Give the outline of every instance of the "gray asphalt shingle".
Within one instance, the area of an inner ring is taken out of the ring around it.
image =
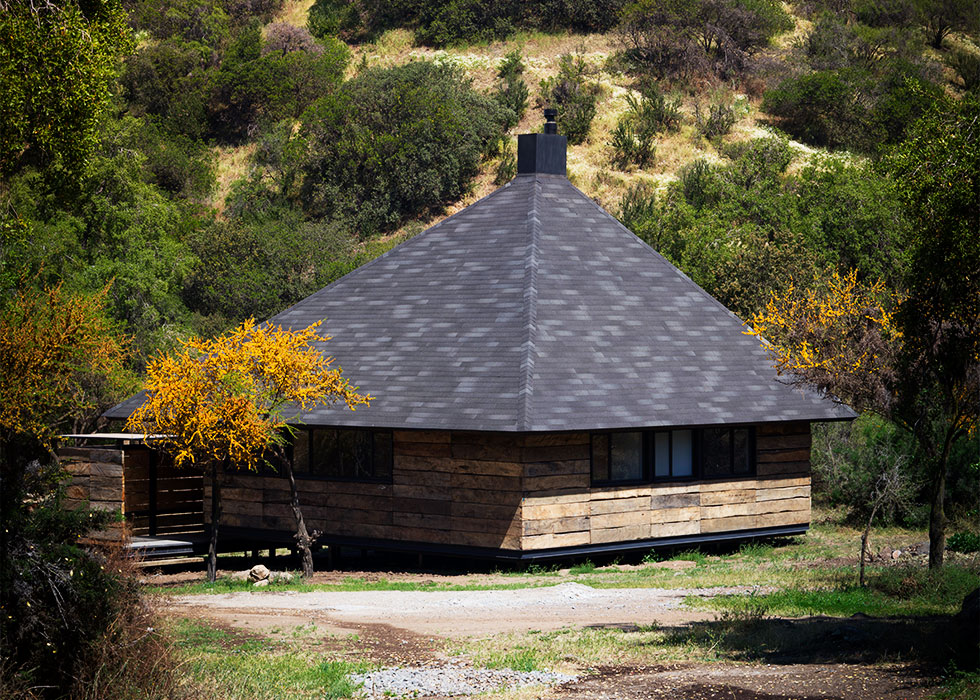
[[[333,406],[298,416],[305,424],[494,431],[547,431],[840,419],[854,415],[849,409],[779,381],[757,339],[731,313],[560,175],[525,174],[474,204],[273,317],[271,322],[298,329],[321,319],[332,340],[324,348],[360,390],[376,396],[371,405],[351,412]],[[106,413],[111,417],[128,416],[141,398],[135,397]]]

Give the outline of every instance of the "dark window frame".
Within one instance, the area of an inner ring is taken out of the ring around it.
[[[617,431],[607,431],[595,433],[590,433],[590,474],[591,484],[599,486],[618,485],[638,485],[648,483],[650,479],[647,438],[645,430],[619,430]],[[641,477],[633,479],[617,480],[610,477],[603,480],[594,479],[595,469],[593,457],[595,453],[594,440],[595,436],[600,435],[606,436],[606,468],[607,474],[611,474],[612,466],[612,451],[613,443],[612,436],[616,434],[640,432],[641,438]]]
[[[698,481],[736,480],[756,476],[758,464],[756,445],[756,425],[733,424],[732,425],[654,429],[590,431],[590,485],[596,487],[641,485],[646,484],[684,483]],[[630,432],[640,432],[642,436],[641,478],[628,480],[596,479],[596,438],[603,435],[606,439],[605,458],[607,476],[611,468],[612,434]],[[692,434],[692,475],[676,476],[672,473],[665,476],[656,476],[655,451],[655,442],[657,433],[667,433],[669,437],[669,470],[673,471],[673,431],[690,430]],[[729,431],[729,473],[705,475],[703,460],[703,443],[705,430],[719,429]],[[737,429],[746,431],[746,446],[747,468],[745,472],[734,472],[735,461],[734,456],[735,446],[734,433]]]
[[[305,480],[362,483],[393,483],[394,446],[393,431],[367,428],[318,427],[301,428],[298,430],[307,433],[307,465],[300,465],[295,462],[294,440],[288,444],[288,458],[292,461],[294,478]],[[312,465],[316,457],[314,431],[351,432],[370,435],[370,455],[368,459],[372,472],[372,476],[318,473],[312,472]],[[387,436],[387,463],[379,475],[377,467],[377,454],[379,437]]]

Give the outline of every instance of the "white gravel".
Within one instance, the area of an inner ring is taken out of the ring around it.
[[[368,697],[386,697],[465,696],[496,691],[507,688],[541,685],[555,685],[575,681],[579,677],[565,674],[538,671],[530,672],[521,672],[508,669],[478,669],[462,666],[447,665],[433,668],[408,667],[386,668],[363,674],[351,674],[350,679],[354,682],[363,684],[362,693]]]

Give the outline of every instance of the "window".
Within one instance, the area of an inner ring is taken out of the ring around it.
[[[293,444],[293,463],[295,471],[299,476],[369,481],[389,480],[392,474],[393,450],[391,432],[353,429],[317,429],[299,430]]]
[[[654,449],[654,476],[658,479],[667,479],[672,478],[679,479],[692,477],[694,473],[694,461],[693,438],[694,430],[678,430],[676,431],[660,431],[653,433]]]
[[[701,478],[708,479],[747,475],[754,473],[754,430],[748,427],[597,433],[592,434],[592,483],[633,483],[647,481],[662,481]]]
[[[711,428],[702,430],[702,465],[705,478],[745,475],[752,473],[753,459],[750,430],[746,428]]]
[[[642,481],[645,477],[644,442],[644,433],[637,431],[594,434],[592,438],[592,481],[597,482],[610,482],[614,483]]]

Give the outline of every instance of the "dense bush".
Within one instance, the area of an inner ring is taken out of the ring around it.
[[[947,541],[947,548],[950,550],[963,553],[971,553],[980,551],[980,535],[968,532],[958,532],[951,535]]]
[[[976,92],[980,87],[980,53],[960,48],[953,48],[947,59],[948,65],[953,68],[962,84],[962,88],[968,92]]]
[[[393,2],[374,0],[318,0],[311,12],[311,31],[318,36],[340,31],[346,38],[356,40],[371,37],[389,28],[404,27],[414,30],[416,41],[421,44],[441,46],[503,39],[519,29],[534,29],[548,31],[604,32],[614,27],[625,0],[542,0],[533,3],[516,0],[440,0],[424,3],[413,0],[397,0]]]
[[[619,29],[627,48],[626,57],[640,70],[658,77],[691,79],[704,77],[712,74],[727,78],[744,71],[750,54],[768,43],[775,34],[793,28],[792,20],[779,4],[770,0],[638,0],[624,9]]]
[[[478,94],[455,67],[419,61],[392,68],[377,68],[364,71],[333,94],[319,100],[304,114],[300,137],[305,148],[301,197],[306,214],[315,218],[344,218],[362,235],[389,229],[407,218],[427,214],[460,197],[477,171],[482,157],[496,146],[508,114],[492,99]]]
[[[760,139],[723,148],[730,161],[720,166],[699,159],[680,170],[679,177],[659,198],[642,189],[629,191],[620,204],[621,221],[744,319],[766,302],[771,292],[813,277],[817,270],[857,268],[862,276],[896,281],[904,264],[904,232],[909,230],[892,183],[867,167],[856,167],[833,161],[813,161],[801,173],[787,173],[793,154],[786,140]]]
[[[350,54],[343,43],[329,38],[319,45],[303,30],[280,30],[270,34],[269,41],[263,41],[259,27],[252,27],[242,32],[230,47],[214,76],[209,108],[212,134],[221,140],[237,143],[255,134],[260,123],[272,124],[287,118],[297,119],[304,109],[316,99],[337,89],[342,80]]]
[[[928,109],[943,93],[934,80],[937,75],[935,68],[922,62],[909,42],[910,33],[889,29],[876,29],[858,24],[847,24],[828,14],[823,14],[798,47],[800,61],[810,70],[788,77],[764,94],[762,109],[778,118],[779,127],[806,143],[831,148],[845,148],[873,154],[883,145],[901,142],[908,127]]]
[[[120,79],[128,111],[137,116],[153,115],[169,131],[195,139],[201,139],[208,131],[208,108],[211,74],[217,60],[217,53],[198,43],[183,43],[176,40],[148,44],[126,61]]]
[[[499,65],[497,74],[498,84],[493,96],[496,101],[511,114],[507,120],[505,128],[509,129],[515,126],[523,117],[528,106],[529,90],[522,76],[525,70],[523,60],[519,50],[515,49],[504,57]]]
[[[612,161],[614,166],[624,170],[634,164],[642,168],[653,162],[655,151],[654,138],[661,132],[678,130],[680,123],[680,100],[676,98],[668,98],[662,91],[656,82],[649,82],[641,85],[638,98],[631,94],[627,95],[627,110],[617,123],[610,145],[613,151]]]
[[[558,75],[540,81],[540,101],[546,106],[556,108],[559,132],[566,135],[569,144],[578,144],[584,142],[588,136],[597,108],[597,102],[600,89],[598,83],[590,78],[592,71],[584,59],[579,55],[565,54],[559,58]]]
[[[699,103],[695,103],[695,124],[700,134],[707,139],[717,139],[729,133],[737,120],[735,105],[729,101],[716,101],[703,108]]]
[[[136,580],[125,571],[130,565],[118,551],[85,549],[79,545],[81,538],[109,521],[114,514],[67,508],[63,499],[65,474],[42,456],[26,473],[17,507],[3,512],[4,535],[0,555],[0,689],[9,700],[73,697],[115,699],[138,697],[150,699],[177,697],[175,665],[146,603],[141,598]],[[15,486],[7,480],[5,489]]]

